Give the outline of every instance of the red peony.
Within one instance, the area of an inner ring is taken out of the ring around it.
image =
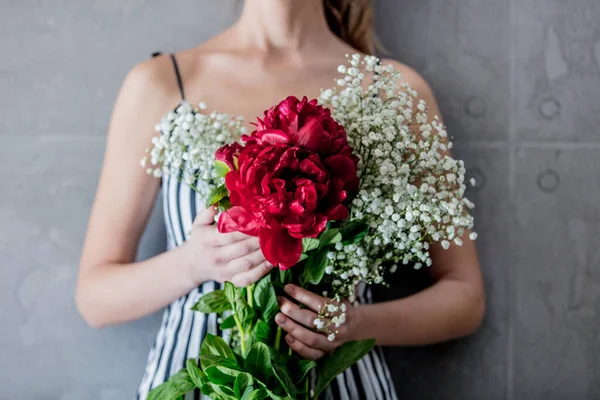
[[[237,142],[230,145],[226,145],[218,149],[215,155],[215,160],[222,163],[226,164],[229,170],[232,170],[236,169],[236,162],[240,152],[244,148]]]
[[[237,231],[259,237],[261,248],[267,260],[283,270],[297,264],[302,252],[302,238],[318,236],[325,228],[328,221],[348,218],[348,211],[343,203],[347,196],[347,191],[357,190],[358,182],[356,165],[358,161],[347,142],[345,130],[330,115],[329,110],[317,105],[316,100],[309,101],[305,98],[301,101],[294,97],[289,97],[278,105],[265,112],[265,120],[259,120],[256,131],[244,138],[245,146],[240,148],[224,147],[218,151],[218,159],[235,168],[226,175],[226,185],[230,195],[231,208],[220,216],[218,229],[222,232]]]

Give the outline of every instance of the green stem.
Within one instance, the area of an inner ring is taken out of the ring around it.
[[[237,315],[234,314],[234,319],[237,327],[240,333],[240,337],[242,354],[245,356],[246,352],[245,334],[240,321]]]
[[[309,379],[307,376],[305,379],[305,399],[308,400],[309,400],[310,393],[309,392]]]
[[[253,307],[253,290],[255,285],[253,282],[253,284],[247,287],[247,300],[248,304],[252,309]]]
[[[282,329],[279,325],[277,328],[275,340],[275,349],[279,351],[281,338],[282,333]]]

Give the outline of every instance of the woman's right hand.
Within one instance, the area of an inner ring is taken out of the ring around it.
[[[192,278],[198,285],[205,281],[214,280],[222,283],[228,281],[239,287],[250,286],[272,270],[272,265],[265,259],[259,246],[258,238],[237,232],[231,233],[220,233],[214,221],[216,211],[214,207],[209,207],[198,214],[193,223],[191,235],[184,245],[191,270]]]

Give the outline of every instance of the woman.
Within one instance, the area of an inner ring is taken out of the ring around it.
[[[104,164],[82,257],[77,295],[78,309],[91,326],[98,327],[134,320],[167,306],[137,397],[144,400],[149,391],[184,366],[185,358],[197,356],[201,340],[207,332],[218,333],[215,316],[191,312],[190,308],[203,293],[213,290],[228,279],[240,287],[253,283],[269,272],[271,267],[260,252],[257,239],[237,233],[220,235],[213,223],[216,212],[199,207],[204,201],[186,186],[165,175],[161,181],[169,251],[142,262],[134,261],[137,246],[161,184],[138,166],[155,133],[152,128],[160,118],[182,101],[205,102],[214,110],[244,117],[251,122],[271,105],[290,95],[317,97],[321,88],[330,87],[336,75],[337,66],[345,61],[345,54],[356,52],[370,53],[374,50],[369,0],[246,0],[241,17],[230,29],[193,49],[170,56],[158,56],[138,65],[128,74],[117,100],[110,126]],[[286,288],[292,301],[282,298],[276,321],[287,332],[286,341],[294,351],[307,358],[317,359],[346,341],[374,337],[379,345],[420,345],[448,340],[474,332],[482,320],[484,300],[480,271],[474,246],[468,239],[464,245],[443,251],[434,244],[431,251],[434,264],[429,270],[436,283],[416,294],[399,300],[357,306],[347,314],[347,321],[333,345],[321,334],[312,330],[312,324],[298,305],[323,301],[319,296],[296,287]],[[395,399],[396,395],[381,351],[376,349],[352,368],[339,376],[327,391],[329,397],[345,399]],[[383,60],[394,65],[432,108],[432,114],[439,113],[432,93],[425,81],[408,67],[391,60]]]

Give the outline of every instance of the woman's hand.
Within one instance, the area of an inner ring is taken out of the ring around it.
[[[278,297],[281,312],[277,314],[275,319],[277,324],[288,333],[285,337],[286,343],[297,353],[307,359],[316,360],[328,353],[333,351],[343,343],[354,340],[359,314],[356,308],[352,306],[347,302],[338,305],[339,312],[330,313],[330,318],[323,318],[318,315],[323,309],[325,305],[338,304],[329,299],[318,295],[292,284],[287,284],[284,289],[289,296],[308,308],[302,308],[297,304],[286,298]],[[340,312],[345,313],[345,322],[338,327],[329,319]],[[320,331],[315,331],[315,319],[320,319],[326,326]]]
[[[258,238],[239,233],[220,233],[214,221],[216,211],[213,206],[199,213],[194,221],[190,238],[185,244],[192,277],[197,284],[210,280],[214,280],[222,283],[228,281],[239,287],[245,287],[259,280],[272,269],[272,265],[266,261],[259,246]]]

